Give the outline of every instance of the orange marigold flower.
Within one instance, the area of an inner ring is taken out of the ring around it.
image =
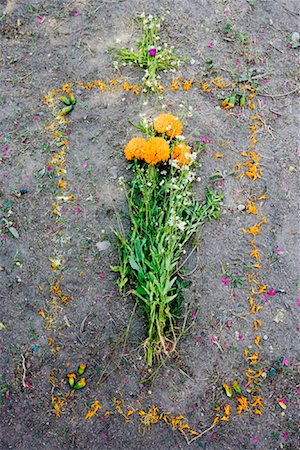
[[[146,140],[143,138],[134,138],[129,141],[124,150],[125,154],[127,160],[134,160],[134,158],[141,159],[143,159],[143,157],[146,151],[148,145]]]
[[[144,151],[143,159],[148,163],[152,165],[154,165],[162,161],[166,161],[169,159],[170,155],[170,149],[169,145],[166,141],[166,140],[160,137],[154,137],[148,141],[148,143],[145,153]]]
[[[181,167],[184,165],[188,165],[190,162],[190,158],[191,152],[187,145],[184,143],[178,143],[174,148],[172,154],[172,159],[176,160],[179,166]]]
[[[154,121],[154,128],[157,133],[164,133],[169,137],[173,138],[179,135],[181,135],[183,127],[183,126],[179,118],[171,114],[160,114]]]

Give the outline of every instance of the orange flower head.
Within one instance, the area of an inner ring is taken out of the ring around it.
[[[183,125],[182,124],[178,117],[175,116],[171,114],[160,114],[154,121],[154,128],[157,133],[164,133],[169,137],[173,138],[177,136],[182,134]]]
[[[169,159],[170,155],[170,149],[169,145],[166,141],[166,140],[160,137],[154,137],[148,141],[148,145],[146,150],[143,156],[143,159],[148,163],[152,165],[154,165],[162,161],[166,161]]]
[[[176,160],[176,161],[181,168],[184,165],[188,165],[191,161],[190,157],[191,153],[190,149],[188,147],[185,143],[178,143],[174,148],[172,154],[172,159]]]
[[[124,151],[126,156],[127,160],[134,160],[134,158],[141,159],[142,159],[147,150],[147,141],[143,138],[138,138],[138,137],[130,140],[126,146]]]

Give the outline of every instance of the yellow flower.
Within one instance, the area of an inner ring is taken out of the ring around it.
[[[211,92],[211,89],[209,89],[210,85],[209,83],[203,83],[202,86],[203,91],[206,92]]]
[[[173,92],[177,91],[180,87],[179,82],[181,79],[181,77],[179,77],[175,78],[172,82],[173,83],[169,86],[170,90],[171,88]]]
[[[191,81],[185,80],[183,82],[183,89],[186,91],[190,90],[191,87],[193,83],[193,79],[189,80]]]
[[[237,396],[238,405],[237,409],[237,413],[240,414],[244,411],[246,411],[248,407],[248,402],[246,397],[242,396],[238,397]]]
[[[179,135],[181,135],[183,127],[183,126],[179,118],[171,114],[160,114],[154,121],[154,128],[157,133],[164,133],[169,137],[173,138]]]
[[[191,152],[187,145],[184,143],[178,143],[174,148],[172,154],[172,159],[176,160],[179,166],[181,167],[184,165],[188,165],[190,162],[190,158]]]
[[[139,159],[143,159],[144,155],[147,150],[148,143],[147,142],[144,138],[138,138],[138,137],[130,140],[126,146],[124,151],[127,160],[134,160],[135,158]]]
[[[50,260],[51,264],[51,269],[55,271],[56,269],[61,267],[62,263],[63,262],[59,259],[55,259],[47,258]]]
[[[61,189],[65,189],[67,186],[67,182],[64,181],[64,180],[60,180],[58,181],[58,185]]]
[[[261,233],[260,227],[260,223],[257,223],[255,224],[251,227],[248,229],[243,229],[244,234],[252,234],[253,236]]]
[[[223,158],[223,154],[219,152],[217,152],[216,154],[215,152],[214,159],[216,159]]]
[[[232,108],[234,107],[234,103],[230,102],[229,99],[225,99],[222,103],[222,107],[227,110]]]
[[[170,150],[169,145],[166,141],[166,140],[160,137],[156,137],[149,140],[147,148],[143,156],[143,159],[148,163],[152,165],[154,165],[162,161],[166,161],[169,159],[170,155]]]
[[[262,326],[262,322],[260,320],[256,319],[255,318],[253,325],[254,330],[257,331],[260,326]]]
[[[256,345],[258,348],[261,340],[261,336],[257,335],[254,340],[255,345]]]
[[[247,211],[249,214],[253,214],[256,215],[257,213],[257,209],[255,204],[249,200],[247,200],[246,203],[246,207]]]
[[[96,414],[98,410],[102,408],[102,406],[100,405],[98,400],[96,400],[91,406],[91,408],[86,415],[85,418],[87,420],[91,419],[92,416]]]
[[[62,88],[62,90],[66,93],[70,93],[71,91],[72,86],[68,84],[65,84]]]

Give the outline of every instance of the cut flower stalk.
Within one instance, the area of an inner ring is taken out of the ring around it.
[[[126,193],[131,225],[130,232],[126,235],[124,231],[115,232],[119,245],[119,265],[113,268],[119,275],[118,283],[121,290],[125,291],[128,284],[133,288],[133,292],[139,301],[142,310],[148,322],[147,335],[144,345],[147,363],[151,367],[154,360],[169,356],[174,351],[180,335],[177,323],[182,316],[182,290],[186,285],[178,275],[178,264],[183,253],[185,245],[197,231],[199,226],[207,220],[220,218],[220,203],[223,197],[217,190],[207,190],[205,199],[201,204],[195,200],[191,186],[195,178],[196,152],[192,153],[185,144],[181,147],[186,154],[181,155],[172,151],[182,143],[182,137],[172,136],[170,132],[175,119],[173,115],[163,115],[165,120],[169,120],[169,126],[166,122],[166,132],[156,132],[156,124],[149,119],[137,126],[139,130],[143,129],[150,139],[140,146],[132,145],[129,152],[124,152],[130,160],[134,175],[127,188],[123,181],[122,185]],[[153,134],[169,145],[169,157],[166,161],[166,152],[160,152],[162,142],[158,139],[156,150],[152,145],[148,148],[148,142],[153,141]],[[155,151],[155,156],[149,164],[149,152]],[[176,121],[175,129],[181,129]]]

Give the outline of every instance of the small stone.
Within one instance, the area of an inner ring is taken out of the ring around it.
[[[298,42],[300,39],[300,34],[297,32],[292,32],[291,35],[291,40],[294,42]]]
[[[237,207],[239,211],[244,211],[246,209],[245,205],[241,204],[239,205],[237,206],[239,207]]]
[[[111,247],[111,243],[108,241],[99,241],[96,245],[97,249],[101,252],[101,251],[105,251],[109,249]]]
[[[297,172],[297,171],[296,167],[292,166],[288,166],[290,167],[288,169],[290,173],[292,173]]]
[[[268,340],[268,336],[266,335],[264,335],[263,338],[263,340]]]
[[[283,322],[284,318],[284,310],[280,309],[277,309],[276,314],[273,320],[275,322],[278,324],[278,323]]]
[[[111,176],[113,179],[117,179],[118,177],[118,168],[117,166],[113,166],[109,168],[108,171]]]

